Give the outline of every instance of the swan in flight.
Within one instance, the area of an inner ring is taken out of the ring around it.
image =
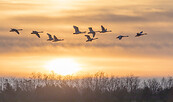
[[[19,31],[24,30],[22,29],[17,29],[11,28],[10,32],[17,32],[15,33],[20,34]]]
[[[54,34],[54,37],[53,42],[62,41],[65,39],[58,39]]]
[[[49,38],[49,39],[46,40],[48,41],[52,41],[53,39],[51,34],[47,33],[47,34]]]
[[[112,32],[110,29],[109,31],[106,29],[101,25],[102,32],[101,30],[100,33]]]
[[[128,36],[124,36],[120,35],[116,38],[120,40],[124,37],[130,37]]]
[[[86,33],[86,31],[84,32],[79,31],[79,28],[77,26],[73,26],[75,30],[75,33],[72,34],[77,34]]]
[[[43,33],[43,31],[39,32],[38,31],[34,31],[30,34],[36,34],[38,38],[39,37],[40,39],[40,37],[39,33]]]
[[[94,38],[96,33],[92,28],[93,27],[89,27],[89,31],[88,34],[93,34],[93,38]]]
[[[143,35],[147,35],[147,33],[143,33],[143,31],[139,32],[141,33],[136,33],[138,34],[134,37],[138,37]]]
[[[99,38],[92,38],[88,35],[84,35],[86,36],[88,40],[85,42],[87,42],[98,39]]]

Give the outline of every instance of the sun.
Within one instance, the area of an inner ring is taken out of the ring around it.
[[[71,75],[76,73],[81,70],[80,64],[73,59],[67,58],[58,58],[60,59],[55,59],[47,62],[45,66],[44,66],[48,71],[52,71],[56,73],[56,74],[65,75]]]

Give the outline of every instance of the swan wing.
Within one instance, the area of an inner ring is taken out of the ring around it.
[[[89,41],[90,39],[91,41],[91,37],[89,35],[85,35]]]
[[[89,31],[92,32],[93,32],[93,31],[92,27],[89,27]]]
[[[101,24],[102,31],[105,31],[106,30]]]
[[[93,34],[93,39],[95,37],[96,33],[95,32],[91,33]]]
[[[121,38],[123,37],[119,37],[119,40],[123,39]]]
[[[39,34],[35,34],[38,35],[36,36],[40,38],[40,35]]]
[[[13,30],[18,34],[20,34],[18,30]]]
[[[139,33],[142,34],[144,32],[142,31]]]
[[[50,40],[51,38],[52,40],[52,35],[48,33],[47,34]]]
[[[75,30],[76,33],[79,32],[79,28],[77,26],[73,26]]]
[[[58,40],[58,39],[54,34],[54,40]]]

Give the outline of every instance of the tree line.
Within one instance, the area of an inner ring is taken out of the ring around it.
[[[82,77],[72,76],[63,76],[55,74],[56,73],[49,74],[33,73],[31,77],[29,78],[5,78],[7,77],[0,78],[0,102],[173,102],[173,79],[172,77],[160,78],[154,78],[144,79],[131,75],[132,76],[122,77],[108,76],[104,73],[103,72],[99,72],[95,74],[90,76],[81,78]]]

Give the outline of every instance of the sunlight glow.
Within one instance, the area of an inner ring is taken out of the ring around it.
[[[62,58],[60,59],[55,59],[50,61],[44,66],[47,70],[55,72],[56,74],[65,75],[69,75],[74,74],[81,70],[80,64],[75,61],[74,59],[66,58]]]

